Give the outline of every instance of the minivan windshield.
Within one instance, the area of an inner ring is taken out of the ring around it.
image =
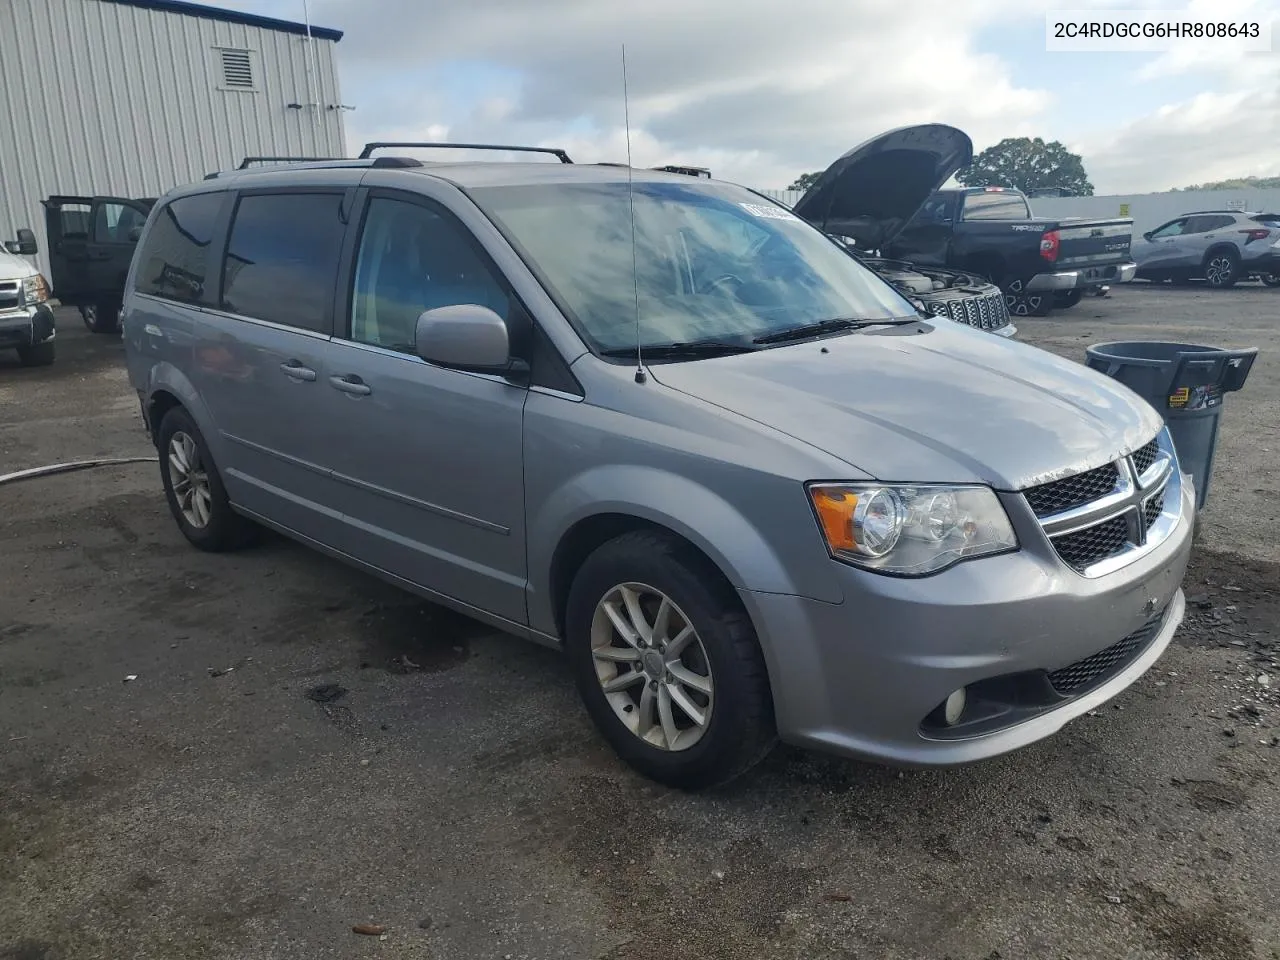
[[[738,186],[707,181],[686,183],[636,181],[632,199],[625,182],[511,185],[474,188],[469,193],[508,237],[594,349],[603,353],[637,345],[637,291],[639,304],[639,342],[650,348],[711,342],[720,346],[749,345],[778,332],[833,319],[878,321],[918,316],[914,307],[885,282],[809,224],[783,208]],[[634,200],[634,262],[631,213]]]

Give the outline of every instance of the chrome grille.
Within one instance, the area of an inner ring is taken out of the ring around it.
[[[1084,505],[1114,491],[1119,483],[1120,474],[1116,463],[1110,463],[1078,475],[1031,488],[1024,493],[1037,517],[1045,517]]]
[[[1158,493],[1151,497],[1146,503],[1143,510],[1145,527],[1149,530],[1162,513],[1164,505],[1165,495],[1165,490],[1161,489]]]
[[[1002,294],[998,293],[987,295],[982,295],[946,300],[936,300],[928,303],[928,308],[933,315],[947,318],[983,330],[996,330],[1005,326],[1011,321]]]
[[[1171,502],[1180,504],[1181,488],[1176,460],[1170,442],[1161,440],[1163,433],[1131,455],[1088,471],[1022,491],[1060,559],[1069,567],[1084,576],[1100,576],[1125,564],[1170,534],[1174,524],[1165,514],[1166,494],[1175,498]],[[1153,471],[1144,483],[1144,472]]]
[[[1154,439],[1133,453],[1132,456],[1137,473],[1140,475],[1146,472],[1152,465],[1158,455],[1158,445]]]

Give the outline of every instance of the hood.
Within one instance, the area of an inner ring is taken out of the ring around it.
[[[0,281],[11,281],[24,278],[38,272],[37,268],[25,259],[9,253],[0,245]]]
[[[952,324],[940,324],[929,333],[914,334],[897,327],[883,333],[857,333],[745,354],[650,367],[652,376],[664,385],[742,415],[809,444],[850,464],[871,478],[887,482],[984,483],[1002,490],[1019,490],[1099,466],[1147,443],[1163,425],[1159,414],[1126,387],[1100,373],[1045,351]]]
[[[925,124],[898,128],[871,139],[846,153],[829,166],[793,208],[794,213],[827,233],[855,239],[859,250],[868,251],[880,248],[897,235],[931,195],[956,172],[973,161],[973,141],[960,129],[940,124]]]

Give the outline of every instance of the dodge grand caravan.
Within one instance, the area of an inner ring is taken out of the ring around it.
[[[955,765],[1004,753],[1042,739],[1126,688],[1162,655],[1184,615],[1181,581],[1190,550],[1193,492],[1158,413],[1117,382],[1041,350],[922,314],[819,230],[757,193],[719,181],[608,165],[424,161],[387,156],[233,172],[173,190],[151,209],[129,273],[122,314],[129,373],[159,452],[162,485],[177,526],[195,547],[218,552],[247,544],[262,525],[504,630],[565,650],[590,717],[620,756],[652,779],[692,789],[729,780],[761,759],[776,740],[905,766]]]

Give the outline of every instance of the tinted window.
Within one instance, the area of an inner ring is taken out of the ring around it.
[[[126,204],[110,202],[102,202],[96,209],[93,238],[94,242],[121,243],[130,243],[136,241],[145,219],[145,214],[132,206]]]
[[[1013,220],[1029,218],[1029,211],[1025,200],[1020,194],[1003,192],[985,192],[966,195],[964,205],[964,220]]]
[[[648,345],[725,338],[749,344],[753,337],[837,316],[879,319],[914,316],[915,310],[895,290],[812,226],[786,210],[740,187],[691,177],[687,183],[644,181],[634,184],[634,216],[626,182],[477,187],[471,194],[513,241],[587,340],[599,350],[631,349],[637,341],[637,293],[641,341]]]
[[[1228,227],[1235,223],[1235,218],[1229,215],[1203,215],[1194,218],[1189,232],[1201,233]]]
[[[222,309],[241,315],[328,334],[333,290],[344,230],[340,216],[341,194],[288,194],[243,196],[238,203],[228,243],[223,278]]]
[[[1152,232],[1151,236],[1153,239],[1177,236],[1183,233],[1187,223],[1186,219],[1181,219],[1164,225]]]
[[[63,203],[59,209],[61,232],[63,239],[75,239],[88,240],[91,205],[86,203]]]
[[[225,193],[202,193],[177,199],[160,210],[139,253],[135,284],[138,292],[185,302],[205,302],[204,293],[209,267],[208,254],[221,207],[226,197]]]
[[[506,319],[510,302],[504,287],[478,253],[464,227],[448,216],[417,204],[376,197],[370,202],[358,255],[352,305],[351,339],[406,352],[414,350],[416,320],[423,311],[442,306],[473,304],[488,306]]]

